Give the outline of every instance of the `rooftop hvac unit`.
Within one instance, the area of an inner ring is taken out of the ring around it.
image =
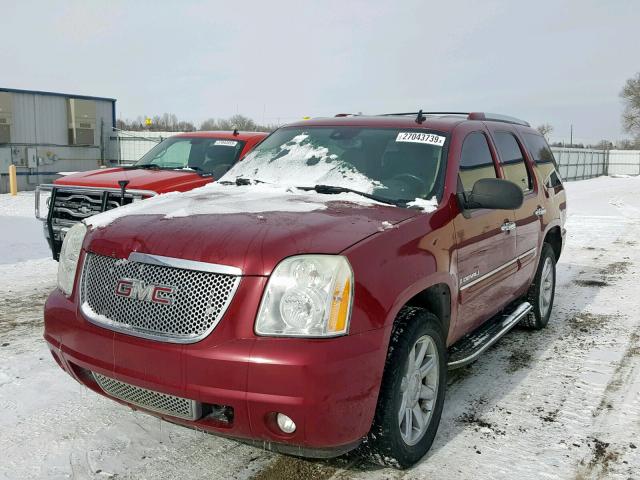
[[[12,109],[12,98],[10,92],[0,92],[0,144],[6,143],[10,143],[11,139],[11,131]]]
[[[69,125],[69,145],[95,145],[96,108],[96,102],[92,100],[77,99],[72,98],[68,99],[67,109]]]

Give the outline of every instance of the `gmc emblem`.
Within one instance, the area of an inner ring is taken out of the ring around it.
[[[163,285],[145,284],[142,280],[136,279],[123,278],[118,280],[115,291],[116,295],[133,299],[166,305],[172,304],[174,300],[173,296],[177,288],[171,286]]]

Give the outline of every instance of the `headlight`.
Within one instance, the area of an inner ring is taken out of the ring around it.
[[[256,321],[255,330],[258,335],[279,336],[326,337],[342,335],[348,331],[353,293],[353,274],[350,266],[345,257],[328,255],[301,255],[285,259],[275,268],[269,280],[260,307]]]
[[[61,250],[59,260],[57,280],[58,288],[68,296],[71,295],[74,284],[76,271],[81,249],[86,232],[86,226],[82,223],[77,223],[70,229],[65,236]]]

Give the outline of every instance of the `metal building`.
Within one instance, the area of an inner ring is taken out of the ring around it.
[[[8,191],[8,169],[10,164],[16,164],[19,190],[31,190],[41,183],[49,183],[57,177],[58,172],[88,170],[109,164],[119,159],[110,159],[110,135],[115,126],[115,99],[37,91],[21,90],[0,87],[0,194]]]

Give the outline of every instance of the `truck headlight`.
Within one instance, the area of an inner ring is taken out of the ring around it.
[[[330,337],[344,334],[348,331],[353,293],[353,273],[350,265],[345,257],[330,255],[300,255],[288,258],[279,263],[272,273],[265,291],[256,320],[255,330],[258,335],[275,336],[320,337]]]
[[[75,280],[75,276],[82,245],[86,232],[86,226],[82,223],[78,223],[69,229],[64,238],[59,258],[57,281],[58,287],[65,295],[70,296],[72,292]]]

